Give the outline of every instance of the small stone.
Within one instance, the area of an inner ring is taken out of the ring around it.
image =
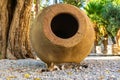
[[[119,72],[120,72],[120,70],[116,71]]]
[[[99,79],[102,80],[106,77],[104,76],[100,76]]]
[[[88,66],[89,65],[85,64],[81,66],[84,68],[88,68]]]

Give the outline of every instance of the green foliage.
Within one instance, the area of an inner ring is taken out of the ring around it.
[[[74,6],[79,7],[79,8],[84,6],[85,0],[63,0],[63,3],[74,5]]]
[[[120,5],[120,0],[113,0],[113,4],[116,5]]]
[[[104,9],[105,9],[103,15],[102,15],[104,20],[107,22],[106,27],[107,31],[112,35],[110,36],[116,36],[116,34],[118,30],[120,27],[120,6],[118,5],[108,4],[110,5],[106,5]]]
[[[85,8],[86,11],[88,15],[91,19],[93,22],[96,33],[96,39],[98,42],[98,44],[102,44],[101,43],[104,37],[107,33],[105,28],[104,25],[105,22],[102,17],[102,13],[100,12],[103,12],[103,9],[106,2],[104,2],[100,0],[92,0],[94,1],[90,1]]]
[[[120,4],[117,4],[118,1],[120,1],[120,0],[95,0],[91,0],[87,5],[85,8],[86,11],[88,15],[91,19],[93,22],[94,23],[98,24],[96,26],[98,30],[98,32],[101,38],[102,37],[105,35],[102,35],[101,34],[100,28],[102,28],[98,26],[104,26],[106,30],[108,35],[112,38],[114,38],[114,35],[115,37],[118,30],[120,27]]]
[[[104,24],[105,23],[103,19],[102,15],[104,11],[104,6],[107,4],[111,4],[111,1],[113,0],[91,0],[84,9],[85,9],[88,15],[91,19],[93,22],[97,22],[97,24]]]

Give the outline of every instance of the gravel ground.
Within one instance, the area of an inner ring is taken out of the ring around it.
[[[60,70],[48,72],[41,72],[41,69],[46,68],[45,64],[39,60],[27,59],[15,60],[11,60],[3,59],[5,60],[0,60],[0,80],[120,80],[120,59],[105,60],[99,59],[101,60],[93,59],[86,59],[82,62],[81,63],[82,66],[81,67],[80,65],[78,69],[74,68],[64,70]],[[83,65],[85,65],[83,64],[88,65],[88,67],[84,67]]]

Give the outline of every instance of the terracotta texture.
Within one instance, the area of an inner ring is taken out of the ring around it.
[[[49,64],[53,63],[52,62],[57,64],[58,63],[73,62],[78,63],[82,61],[90,52],[92,48],[94,41],[94,31],[89,19],[83,11],[71,5],[67,4],[55,4],[57,5],[53,5],[46,8],[38,15],[31,29],[31,31],[30,36],[32,45],[37,54],[39,58],[49,65]]]

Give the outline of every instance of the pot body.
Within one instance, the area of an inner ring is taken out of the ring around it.
[[[39,58],[48,64],[52,63],[58,63],[73,62],[78,63],[82,61],[90,52],[93,46],[95,36],[94,35],[94,30],[91,23],[89,19],[83,11],[71,5],[67,4],[55,4],[57,5],[53,5],[46,8],[38,15],[30,31],[30,37],[32,46],[36,52]]]

